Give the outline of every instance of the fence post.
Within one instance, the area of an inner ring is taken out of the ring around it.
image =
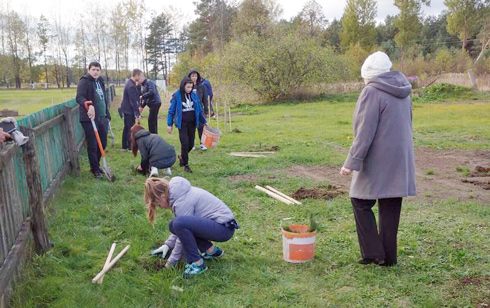
[[[80,167],[79,158],[75,133],[74,128],[74,124],[72,110],[69,106],[63,106],[64,124],[66,128],[66,137],[71,167],[72,174],[78,176],[80,173]]]
[[[468,71],[468,75],[472,84],[472,85],[476,90],[477,88],[477,84],[474,74],[473,69],[469,69]]]
[[[35,135],[32,129],[25,127],[20,127],[24,135],[29,137],[29,141],[24,146],[23,161],[24,161],[26,177],[26,182],[28,189],[29,202],[30,206],[31,228],[37,252],[42,254],[46,252],[52,245],[50,241],[47,229],[47,225],[44,213],[44,208],[43,191],[42,187],[40,169],[36,146],[35,145]]]

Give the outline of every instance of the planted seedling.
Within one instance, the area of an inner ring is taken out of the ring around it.
[[[317,230],[318,230],[318,224],[315,219],[313,214],[310,214],[310,220],[309,225],[306,226],[308,227],[306,231],[308,233],[309,233],[313,232]],[[293,233],[306,233],[301,231],[305,231],[303,230],[292,230],[289,225],[288,226],[284,226],[282,227],[285,231]]]

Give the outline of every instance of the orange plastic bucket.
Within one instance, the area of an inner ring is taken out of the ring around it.
[[[314,258],[315,246],[315,239],[317,232],[316,230],[312,232],[308,232],[309,227],[306,225],[289,225],[288,227],[294,232],[290,232],[282,229],[283,239],[283,257],[285,261],[292,263],[301,263],[309,261]]]
[[[203,131],[202,140],[202,144],[209,148],[209,147],[213,148],[217,146],[219,139],[222,134],[220,130],[216,128],[209,126],[205,126]]]

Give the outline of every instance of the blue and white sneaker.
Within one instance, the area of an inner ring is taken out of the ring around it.
[[[203,261],[201,265],[197,265],[193,263],[185,265],[185,270],[183,274],[183,278],[185,279],[189,279],[201,274],[207,271],[209,269],[208,268]]]
[[[202,258],[206,260],[208,260],[220,258],[224,255],[224,251],[217,246],[216,245],[212,253],[209,253],[205,252],[201,254]]]

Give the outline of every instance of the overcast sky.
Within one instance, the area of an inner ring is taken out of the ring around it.
[[[78,12],[87,7],[87,3],[92,3],[93,5],[102,9],[111,7],[120,2],[121,0],[53,0],[18,0],[14,1],[6,0],[0,0],[0,2],[4,7],[8,4],[13,9],[19,12],[27,12],[37,17],[42,14],[51,19],[53,12],[60,12],[64,18],[75,20]],[[162,11],[165,7],[172,6],[186,13],[183,20],[190,21],[195,18],[193,0],[145,0],[145,2],[150,9],[158,12]],[[335,18],[339,19],[342,15],[345,7],[346,0],[317,0],[323,7],[325,16],[330,20]],[[283,14],[282,18],[289,19],[297,14],[308,0],[278,0],[283,9]],[[378,0],[378,12],[377,21],[384,20],[387,15],[394,15],[398,13],[398,9],[393,4],[394,0]],[[443,4],[443,0],[432,0],[431,7],[423,7],[424,15],[439,15],[445,8]],[[101,17],[104,18],[103,11]]]

